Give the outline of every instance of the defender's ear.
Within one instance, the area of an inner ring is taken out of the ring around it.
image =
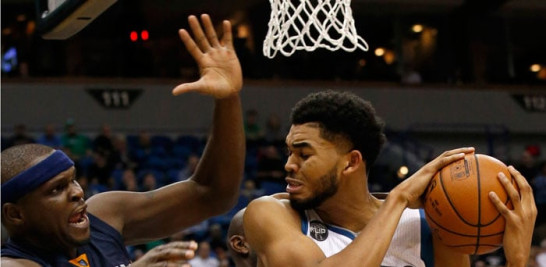
[[[2,214],[3,220],[6,224],[13,225],[22,225],[24,222],[24,217],[21,209],[20,206],[14,203],[6,203],[2,205]]]
[[[248,255],[250,251],[250,247],[243,236],[239,235],[232,235],[229,240],[229,244],[234,251],[235,251],[239,254]]]

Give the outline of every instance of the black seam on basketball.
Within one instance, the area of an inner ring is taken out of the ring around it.
[[[457,236],[472,237],[476,237],[476,235],[465,234],[463,233],[456,232],[452,230],[446,228],[442,226],[431,217],[429,215],[429,220],[433,222],[437,227],[442,229],[443,230],[452,234],[459,235]]]
[[[463,244],[461,245],[445,245],[448,247],[455,248],[466,247],[475,246],[472,244]],[[502,245],[485,244],[481,244],[481,247],[500,248],[501,246]],[[475,251],[474,254],[475,255],[480,251]]]
[[[491,221],[490,222],[485,224],[481,224],[482,227],[485,227],[490,225],[496,222],[501,216],[501,215],[499,212],[496,217]],[[506,206],[506,203],[505,204]]]
[[[478,235],[463,234],[465,233],[456,232],[452,230],[446,228],[442,226],[436,221],[432,218],[433,217],[427,216],[428,220],[432,221],[437,227],[442,229],[449,233],[460,236],[467,237],[475,237]],[[483,237],[491,237],[499,235],[501,235],[505,232],[503,231],[499,232],[485,235],[480,235]]]
[[[484,235],[486,234],[479,235],[484,238],[486,237],[490,237],[494,236],[501,235],[505,232],[503,231],[500,232],[491,234]]]
[[[481,223],[481,176],[480,171],[478,158],[476,154],[474,154],[476,168],[477,176],[478,199],[478,225],[477,227],[478,235],[476,239],[476,245],[474,254],[478,253],[478,248],[480,247],[480,243]]]
[[[459,247],[474,246],[473,244],[461,244],[459,245],[447,245],[445,246],[452,247]],[[499,247],[502,245],[488,244],[482,244],[482,246],[493,247]]]

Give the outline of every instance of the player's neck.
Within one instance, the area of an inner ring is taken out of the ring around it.
[[[334,225],[348,229],[354,232],[360,232],[367,224],[375,214],[381,205],[381,201],[365,191],[358,194],[339,192],[334,196],[326,201],[319,207],[315,209],[317,213],[325,223]]]

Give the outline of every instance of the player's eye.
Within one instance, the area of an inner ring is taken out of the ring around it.
[[[52,194],[57,194],[61,192],[65,189],[67,185],[65,183],[61,183],[54,187],[51,191]]]

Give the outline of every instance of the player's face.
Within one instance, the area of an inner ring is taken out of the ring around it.
[[[43,244],[49,249],[60,249],[67,250],[79,245],[84,244],[89,240],[90,234],[89,220],[86,211],[87,206],[83,198],[83,190],[75,179],[75,167],[71,168],[61,173],[22,198],[20,201],[23,208],[24,218],[26,229],[30,235],[27,237],[35,240],[33,241]]]
[[[325,139],[320,136],[320,129],[316,123],[306,123],[301,125],[293,125],[286,139],[289,155],[285,168],[287,172],[287,191],[290,195],[290,199],[292,206],[296,209],[308,209],[316,207],[323,203],[327,199],[336,193],[338,188],[338,179],[340,172],[343,168],[342,159],[342,155],[338,153],[338,149],[335,144]]]

